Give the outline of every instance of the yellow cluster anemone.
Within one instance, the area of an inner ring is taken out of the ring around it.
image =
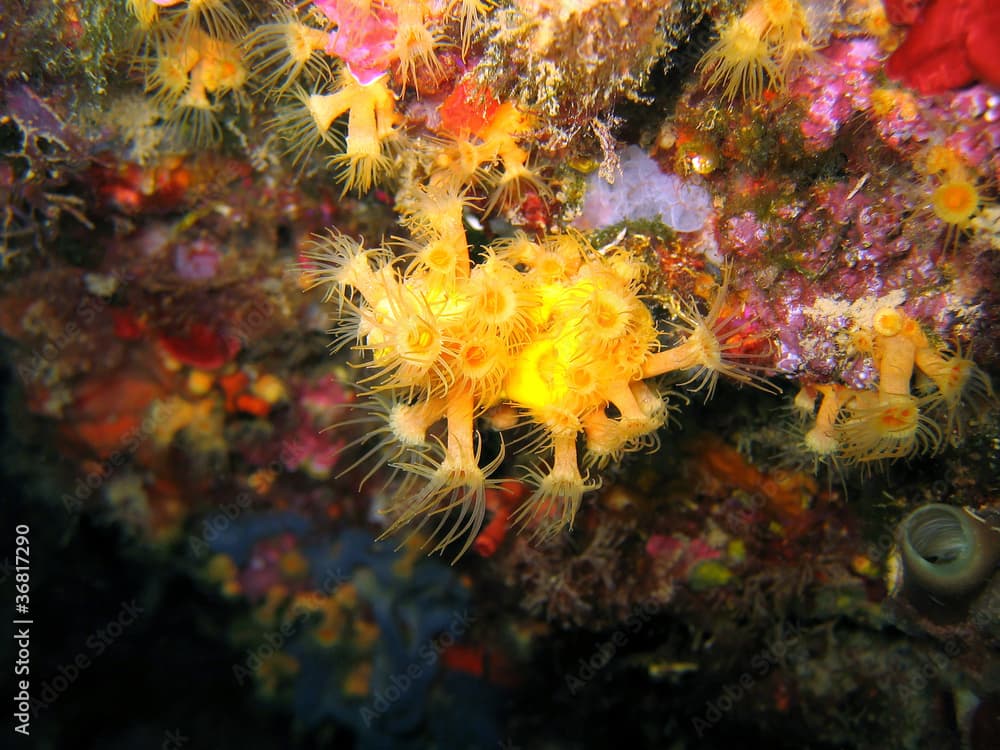
[[[483,97],[482,109],[490,113],[471,125],[456,117],[457,123],[447,122],[444,127],[444,138],[430,142],[426,160],[429,164],[429,182],[440,189],[459,190],[470,188],[490,190],[485,207],[486,212],[520,203],[529,188],[544,196],[551,192],[539,175],[529,164],[529,152],[519,143],[527,140],[535,127],[534,118],[510,101],[499,103],[487,92],[473,92],[461,83],[449,98],[454,99],[459,109],[476,110],[476,96]]]
[[[397,65],[396,76],[403,90],[416,84],[418,71],[425,70],[435,77],[442,75],[443,67],[437,53],[445,39],[444,34],[434,28],[431,3],[420,0],[407,0],[391,4],[396,13],[396,26],[392,46],[392,56],[396,58]]]
[[[974,172],[955,151],[946,146],[938,145],[930,147],[925,157],[924,167],[933,180],[930,198],[930,208],[934,216],[945,225],[942,241],[944,251],[954,249],[963,235],[971,231],[975,220],[982,213],[985,201]]]
[[[805,450],[822,460],[867,464],[935,452],[945,444],[946,439],[959,437],[970,414],[988,408],[995,400],[991,384],[986,374],[961,352],[951,352],[932,344],[918,323],[899,308],[883,307],[876,311],[870,329],[857,332],[853,339],[860,352],[871,356],[879,375],[877,390],[852,389],[845,386],[830,384],[811,390],[809,409],[819,399],[813,426],[806,432],[803,444]]]
[[[493,4],[490,0],[454,0],[440,4],[424,0],[349,0],[334,4],[268,2],[260,12],[242,0],[126,0],[135,20],[139,63],[145,74],[147,91],[170,132],[197,147],[214,145],[223,138],[223,117],[227,104],[245,105],[247,83],[256,97],[273,101],[275,113],[265,124],[278,136],[294,166],[303,167],[321,144],[332,148],[328,161],[346,191],[365,192],[395,171],[403,135],[396,100],[411,91],[417,98],[446,84],[454,52],[442,56],[444,47],[467,49]],[[488,132],[464,135],[475,139],[468,178],[488,172],[496,176],[490,207],[518,201],[526,184],[542,193],[548,190],[528,166],[528,152],[517,143],[527,135],[530,119],[509,105]]]
[[[719,40],[708,50],[699,62],[697,68],[708,73],[707,86],[711,88],[722,85],[726,99],[733,100],[740,94],[746,99],[758,99],[767,85],[782,90],[790,70],[800,61],[814,52],[814,46],[810,41],[810,27],[804,10],[797,0],[752,0],[743,14],[721,28]]]
[[[286,142],[286,153],[292,155],[294,164],[303,164],[319,144],[325,143],[339,150],[328,161],[338,172],[345,191],[353,189],[364,193],[392,168],[391,145],[400,137],[397,128],[402,119],[395,109],[395,96],[387,85],[384,76],[363,84],[343,68],[338,78],[338,87],[331,93],[309,92],[297,85],[293,87],[286,106],[269,123]],[[336,129],[337,122],[345,113],[347,117],[346,133],[342,136]]]
[[[536,489],[512,517],[538,537],[549,537],[571,526],[585,492],[598,485],[581,468],[577,437],[584,434],[586,464],[600,464],[625,452],[652,446],[669,413],[666,400],[652,379],[667,372],[693,370],[692,380],[711,386],[717,373],[752,382],[723,338],[733,329],[716,304],[706,318],[687,307],[681,344],[660,351],[660,332],[639,293],[646,266],[625,250],[594,251],[578,234],[553,235],[536,241],[521,233],[484,249],[473,264],[462,220],[466,202],[459,192],[424,187],[402,209],[412,235],[400,258],[386,249],[366,249],[350,238],[334,234],[317,242],[304,265],[307,286],[326,285],[328,300],[337,303],[337,346],[353,343],[368,373],[360,381],[369,391],[361,406],[385,424],[371,433],[383,458],[407,476],[390,510],[389,534],[405,526],[427,527],[434,552],[458,541],[465,552],[483,524],[486,487],[503,460],[502,444],[488,456],[476,427],[477,418],[496,406],[516,410],[532,428],[529,444],[541,455],[528,477]]]
[[[292,9],[282,8],[276,12],[275,20],[258,26],[246,37],[244,43],[254,76],[258,81],[258,89],[266,96],[280,96],[304,77],[310,82],[328,77],[330,69],[330,60],[324,53],[328,40],[328,32],[300,19]]]
[[[197,2],[165,7],[167,14],[151,13],[147,4],[136,2],[130,4],[138,20],[141,33],[146,37],[146,52],[140,62],[146,73],[146,90],[163,113],[168,126],[180,136],[198,146],[212,145],[222,138],[222,130],[219,120],[226,95],[230,95],[235,104],[241,104],[248,73],[236,36],[243,32],[239,14],[223,2]]]

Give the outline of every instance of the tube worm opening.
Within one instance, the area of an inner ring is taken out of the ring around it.
[[[931,595],[947,598],[961,597],[972,592],[986,582],[1000,560],[1000,532],[967,509],[942,504],[932,503],[916,509],[903,520],[898,529],[899,543],[905,579]]]

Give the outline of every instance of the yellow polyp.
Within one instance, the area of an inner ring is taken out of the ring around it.
[[[697,68],[709,72],[707,87],[724,86],[724,97],[733,101],[739,93],[746,99],[758,99],[766,85],[782,90],[791,68],[801,60],[813,54],[815,47],[810,40],[810,30],[804,10],[797,0],[753,0],[742,15],[720,29],[719,39],[699,61]]]
[[[903,403],[889,403],[879,414],[880,427],[887,435],[896,436],[908,436],[914,432],[917,424],[918,410],[914,403],[907,401]]]
[[[811,386],[802,386],[797,392],[793,401],[793,406],[796,411],[805,416],[812,416],[815,407],[816,400],[819,395],[819,390]]]
[[[441,74],[443,67],[436,55],[436,49],[440,42],[439,37],[428,26],[428,21],[421,17],[421,14],[409,12],[400,16],[396,28],[396,33],[393,43],[393,52],[398,61],[398,71],[401,85],[404,90],[414,84],[419,70],[426,69],[435,77]],[[409,3],[404,3],[401,8],[413,9],[416,5]]]
[[[905,317],[902,312],[894,308],[881,308],[875,312],[873,320],[873,329],[876,334],[880,336],[887,337],[895,336],[901,332],[903,328]]]
[[[568,394],[565,383],[557,383],[558,374],[555,368],[558,362],[554,341],[542,340],[526,346],[520,353],[507,379],[506,394],[509,399],[529,409],[542,409],[551,403],[557,403]]]
[[[966,169],[965,163],[959,153],[950,147],[940,144],[936,144],[929,147],[923,157],[923,170],[930,175],[950,175],[954,176],[963,174]]]
[[[855,350],[872,357],[878,371],[877,389],[856,389],[830,384],[815,387],[823,396],[814,427],[805,435],[803,448],[821,457],[860,463],[880,462],[937,452],[946,440],[960,438],[966,418],[993,407],[995,398],[989,378],[960,351],[952,353],[934,346],[918,322],[898,307],[883,307],[876,311],[869,326],[852,331]],[[925,378],[914,381],[915,370]],[[862,346],[856,345],[859,338],[865,342]]]
[[[442,275],[454,275],[459,258],[454,250],[454,246],[442,241],[433,241],[420,252],[419,261],[431,272]]]
[[[706,346],[706,341],[702,338],[693,336],[676,346],[650,355],[643,364],[642,374],[643,378],[655,377],[666,373],[685,370],[701,366],[709,366],[713,361],[713,354],[710,346]]]
[[[152,29],[159,19],[159,6],[152,0],[128,0],[128,7],[138,22],[140,27],[144,31],[148,31]]]
[[[780,83],[779,70],[771,58],[771,49],[762,37],[758,30],[739,20],[721,31],[719,40],[698,63],[698,69],[711,70],[706,85],[710,88],[723,86],[725,98],[732,101],[740,94],[747,99],[758,99],[768,82]]]
[[[487,408],[500,398],[503,391],[503,380],[508,369],[510,356],[505,342],[498,338],[490,340],[483,337],[477,337],[474,343],[467,342],[458,353],[456,368],[457,375],[469,381],[475,390],[482,408]]]
[[[933,191],[931,199],[932,205],[935,215],[947,224],[962,228],[967,227],[972,219],[978,212],[980,205],[980,197],[977,189],[970,181],[961,179],[945,182]]]
[[[581,502],[583,494],[598,485],[586,482],[580,473],[576,445],[576,436],[579,425],[556,425],[550,430],[552,461],[551,466],[534,471],[537,489],[511,517],[514,524],[523,528],[528,528],[533,537],[540,539],[551,538],[566,529],[570,529]]]
[[[270,374],[266,374],[261,376],[252,384],[251,389],[252,393],[272,405],[287,399],[287,389],[283,382],[275,376]]]
[[[367,106],[356,106],[351,107],[348,121],[347,142],[348,150],[354,149],[358,154],[377,154],[381,149],[376,124],[376,117],[374,108]]]
[[[804,443],[807,450],[819,456],[830,456],[836,454],[839,448],[836,432],[836,424],[843,402],[843,397],[840,387],[827,385],[816,389],[822,394],[822,400],[816,415],[815,424],[804,436]]]
[[[349,92],[341,91],[331,94],[310,94],[307,99],[307,108],[317,129],[321,133],[326,133],[330,128],[336,119],[346,112],[350,104]]]
[[[923,453],[936,451],[941,445],[942,437],[941,428],[921,414],[917,399],[908,393],[900,395],[880,393],[875,402],[869,397],[854,398],[846,408],[846,416],[837,422],[837,436],[843,457],[850,461],[868,462],[903,458]],[[866,396],[864,391],[857,396]]]
[[[284,31],[289,56],[296,67],[302,67],[316,51],[323,51],[328,41],[328,34],[324,30],[311,27],[301,23],[290,23],[285,26]]]
[[[907,336],[896,335],[903,327],[905,320],[901,315],[897,317],[894,310],[882,322],[882,330],[895,332],[886,334],[877,334],[875,341],[875,357],[879,372],[879,395],[901,396],[909,394],[915,360],[916,347]]]
[[[429,399],[413,404],[397,403],[393,405],[388,416],[388,424],[395,437],[402,445],[412,447],[422,446],[425,442],[427,432],[432,425],[443,417],[446,405],[443,399]]]
[[[373,671],[373,664],[369,661],[364,661],[354,666],[344,679],[341,687],[344,695],[348,698],[353,699],[363,699],[369,696],[371,689],[371,683]]]
[[[203,27],[211,36],[216,38],[237,39],[243,36],[245,30],[245,24],[238,10],[231,6],[229,0],[188,0],[182,19],[182,33],[188,33]]]
[[[321,78],[326,69],[321,54],[327,43],[328,33],[299,22],[290,10],[281,10],[278,22],[265,24],[256,27],[246,40],[245,45],[253,65],[255,76],[260,76],[262,93],[272,96],[279,95],[295,82],[303,72],[307,72],[310,78]]]
[[[189,392],[193,395],[198,396],[206,395],[211,389],[215,381],[215,377],[211,373],[199,370],[192,370],[188,377],[187,387]]]
[[[320,132],[325,133],[342,114],[349,113],[344,152],[331,157],[330,163],[338,169],[346,191],[353,189],[363,193],[392,169],[392,160],[385,152],[386,141],[395,135],[395,126],[400,117],[395,111],[393,96],[382,78],[362,86],[348,72],[340,76],[341,89],[335,93],[324,95],[315,94],[309,97],[309,109]]]
[[[513,318],[518,312],[518,301],[515,290],[510,287],[492,284],[485,278],[479,289],[473,291],[470,301],[483,316],[484,322],[496,326],[502,326]]]

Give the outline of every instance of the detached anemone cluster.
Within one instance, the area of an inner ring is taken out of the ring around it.
[[[813,425],[805,434],[802,447],[819,460],[866,464],[936,452],[945,444],[947,438],[960,436],[968,419],[996,402],[992,386],[984,372],[960,352],[952,352],[933,345],[917,322],[899,308],[884,307],[876,311],[871,327],[854,331],[851,339],[855,350],[872,358],[879,373],[877,390],[865,390],[830,384],[804,388],[796,399],[797,405],[815,417]]]
[[[493,424],[528,422],[527,449],[541,456],[526,478],[535,489],[512,515],[513,522],[546,539],[571,526],[584,494],[598,485],[581,469],[577,443],[581,431],[585,437],[585,465],[597,465],[657,443],[656,432],[669,416],[667,398],[653,379],[667,372],[692,371],[688,383],[710,394],[720,374],[742,382],[764,384],[731,343],[744,323],[724,315],[725,283],[707,316],[691,305],[682,307],[681,343],[661,350],[660,333],[638,292],[646,267],[630,253],[612,248],[598,254],[577,234],[552,235],[536,242],[523,235],[492,244],[474,264],[463,226],[464,199],[457,193],[427,187],[405,210],[404,220],[415,236],[399,260],[387,248],[368,250],[345,236],[333,235],[317,244],[304,264],[307,284],[327,286],[327,299],[336,302],[340,324],[335,345],[353,344],[369,374],[360,381],[371,390],[362,406],[380,426],[373,431],[375,443],[361,460],[385,461],[406,476],[388,513],[392,518],[387,534],[408,526],[427,530],[434,552],[460,542],[459,556],[467,550],[484,522],[486,492],[503,460],[503,445],[487,456],[475,422],[490,412]]]

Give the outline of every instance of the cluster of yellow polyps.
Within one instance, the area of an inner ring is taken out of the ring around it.
[[[804,8],[797,0],[753,0],[742,15],[720,27],[719,40],[704,54],[697,67],[708,72],[707,87],[723,86],[725,97],[733,101],[739,92],[747,99],[759,98],[766,84],[778,89],[784,88],[787,75],[795,64],[813,53],[814,47],[809,39],[811,33]]]
[[[959,353],[951,354],[932,345],[918,324],[899,308],[885,307],[876,311],[871,328],[854,332],[855,349],[873,358],[879,374],[878,390],[853,389],[839,385],[825,385],[804,389],[797,403],[812,413],[816,398],[821,397],[815,424],[805,435],[804,448],[819,457],[852,462],[868,462],[902,458],[939,449],[947,437],[960,431],[966,411],[984,406],[995,399],[989,379],[972,361]],[[918,376],[916,393],[912,392],[915,370]]]
[[[219,119],[225,96],[230,95],[237,104],[242,98],[248,74],[238,40],[243,31],[243,22],[236,11],[222,2],[156,3],[151,0],[131,0],[130,5],[137,19],[146,52],[139,59],[146,72],[146,89],[162,112],[168,128],[183,133],[197,145],[210,145],[222,139],[222,129]]]
[[[336,32],[328,31],[329,19],[309,2],[299,3],[300,12],[281,6],[274,21],[259,26],[248,36],[246,45],[263,93],[280,98],[282,104],[270,124],[286,142],[286,151],[296,164],[303,163],[323,143],[338,151],[330,160],[346,190],[366,191],[393,171],[393,156],[403,137],[398,128],[403,119],[396,109],[396,93],[390,85],[390,77],[400,93],[415,87],[420,70],[433,80],[443,76],[443,66],[437,55],[447,38],[446,28],[460,21],[464,33],[470,33],[488,7],[472,0],[439,6],[423,0],[349,0],[336,6],[341,16]],[[338,35],[354,46],[343,61],[333,51]],[[346,132],[342,134],[336,123],[347,114]]]
[[[339,346],[353,341],[363,355],[371,398],[362,403],[380,417],[379,442],[366,456],[378,456],[409,475],[390,512],[394,519],[387,534],[409,524],[430,525],[435,551],[462,540],[464,553],[481,526],[485,512],[484,494],[488,479],[502,461],[502,455],[483,458],[474,420],[492,407],[515,409],[531,422],[539,438],[532,443],[543,455],[530,475],[536,489],[515,515],[515,521],[546,537],[571,526],[583,494],[596,485],[581,473],[576,438],[584,432],[588,462],[599,463],[655,442],[655,433],[668,415],[663,395],[646,380],[665,372],[695,369],[694,382],[711,390],[717,374],[752,380],[728,360],[719,303],[705,318],[689,307],[683,314],[687,336],[679,346],[659,351],[659,333],[637,290],[645,267],[627,251],[595,252],[576,234],[555,235],[538,242],[521,235],[486,248],[480,262],[472,264],[462,220],[464,202],[457,193],[426,189],[406,209],[404,220],[413,232],[408,254],[397,260],[385,249],[367,250],[349,238],[333,235],[317,244],[304,271],[311,285],[329,284],[327,298],[337,302],[341,321]],[[443,422],[445,435],[434,428]]]

